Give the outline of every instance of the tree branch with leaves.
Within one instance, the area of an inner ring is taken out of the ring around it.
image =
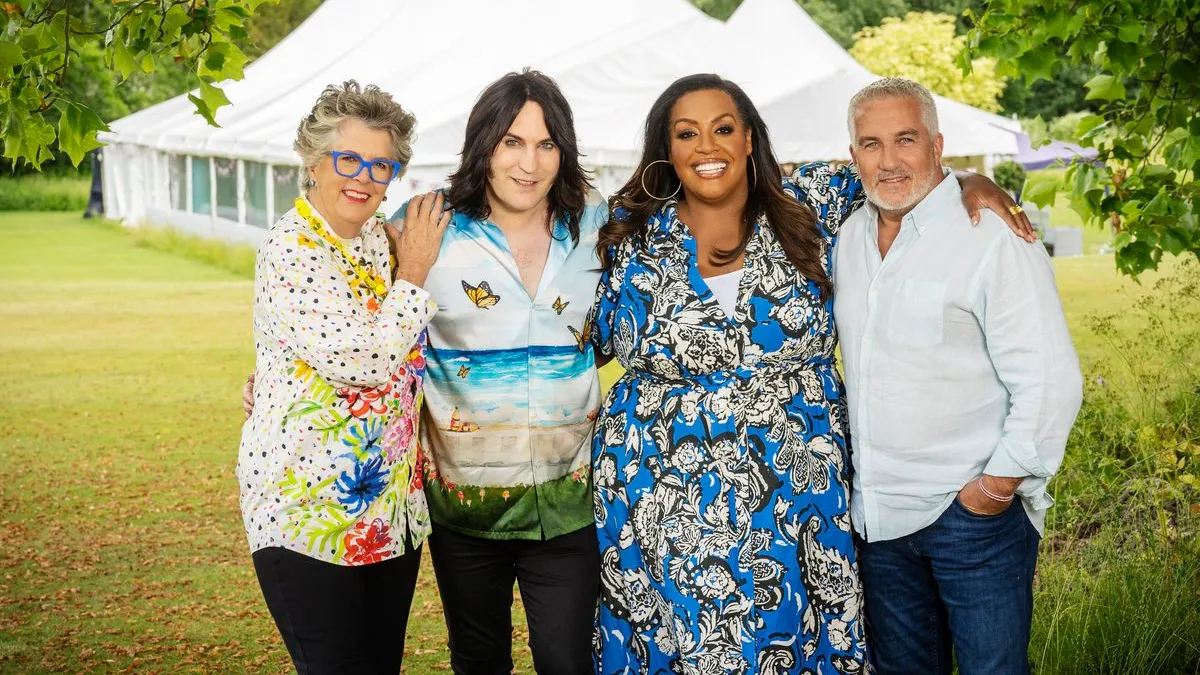
[[[1061,177],[1046,172],[1030,178],[1024,195],[1042,207],[1052,202],[1060,190],[1069,195],[1073,208],[1089,223],[1112,226],[1117,233],[1113,242],[1118,270],[1135,277],[1144,270],[1157,268],[1164,255],[1200,255],[1200,3],[1190,0],[991,0],[975,20],[963,69],[969,71],[969,54],[985,54],[996,58],[1001,75],[1023,74],[1031,83],[1075,64],[1091,64],[1101,72],[1086,83],[1087,99],[1099,102],[1097,111],[1079,120],[1080,144],[1098,150],[1097,162],[1073,164]]]
[[[96,132],[108,130],[108,125],[87,102],[72,95],[67,81],[72,59],[86,49],[101,48],[106,66],[124,81],[136,72],[152,73],[164,54],[174,66],[187,69],[194,91],[188,95],[198,114],[214,127],[216,110],[229,103],[218,82],[241,79],[247,59],[235,42],[246,37],[245,22],[260,4],[275,0],[33,0],[0,3],[0,136],[4,140],[3,155],[15,165],[25,164],[37,168],[54,157],[54,146],[77,166],[88,151],[100,146]]]

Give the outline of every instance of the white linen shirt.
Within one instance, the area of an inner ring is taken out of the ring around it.
[[[946,178],[907,215],[885,259],[877,245],[878,211],[869,205],[854,212],[844,225],[834,253],[835,319],[840,337],[848,396],[854,472],[850,514],[856,530],[866,541],[892,540],[918,531],[936,521],[964,485],[982,473],[1002,477],[1026,477],[1016,491],[1033,524],[1041,533],[1046,509],[1054,503],[1045,488],[1062,461],[1066,440],[1081,403],[1082,379],[1046,251],[1013,235],[999,217],[985,210],[974,228],[963,205],[958,180]]]

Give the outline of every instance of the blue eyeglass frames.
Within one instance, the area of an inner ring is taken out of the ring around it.
[[[371,181],[381,184],[388,184],[398,175],[403,168],[401,163],[384,158],[378,158],[367,160],[356,153],[347,151],[330,151],[335,172],[342,177],[351,178],[357,177],[365,168]]]

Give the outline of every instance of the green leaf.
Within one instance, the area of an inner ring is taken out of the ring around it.
[[[1142,57],[1142,50],[1140,46],[1119,42],[1113,42],[1108,45],[1106,52],[1107,63],[1110,67],[1106,68],[1115,72],[1125,73],[1134,71]]]
[[[1196,165],[1200,160],[1200,137],[1188,134],[1182,128],[1177,131],[1184,131],[1183,137],[1176,140],[1168,146],[1164,154],[1167,159],[1174,167],[1188,171],[1196,170]]]
[[[128,78],[137,68],[137,63],[134,57],[125,44],[123,40],[117,39],[111,44],[111,51],[112,65],[121,75],[122,82]]]
[[[225,59],[225,55],[217,51],[210,51],[205,57],[204,64],[205,69],[211,72],[216,73],[220,72],[224,65]]]
[[[1114,249],[1118,250],[1128,245],[1132,240],[1132,236],[1128,230],[1121,232],[1114,237],[1111,243]]]
[[[188,100],[192,102],[195,108],[195,112],[206,120],[209,125],[215,127],[219,126],[216,122],[214,116],[214,111],[200,98],[190,93],[187,96]]]
[[[1039,79],[1050,79],[1053,74],[1054,68],[1058,61],[1058,54],[1050,48],[1043,47],[1023,54],[1017,60],[1018,68],[1025,76],[1027,83],[1031,85]]]
[[[24,50],[15,43],[7,41],[0,41],[0,72],[7,74],[11,74],[15,66],[19,65],[24,62]]]
[[[1148,269],[1157,269],[1157,264],[1153,258],[1154,247],[1143,241],[1132,240],[1123,246],[1116,245],[1116,240],[1114,240],[1115,258],[1119,269],[1135,276]]]
[[[1151,164],[1143,168],[1140,173],[1145,180],[1149,181],[1174,180],[1175,173],[1170,167],[1160,164]]]
[[[1101,213],[1093,205],[1091,200],[1086,197],[1080,197],[1072,194],[1069,200],[1069,206],[1080,218],[1084,224],[1100,219]]]
[[[1081,141],[1090,139],[1107,127],[1107,121],[1102,117],[1098,115],[1087,115],[1079,120],[1076,129],[1076,133]]]
[[[201,115],[212,126],[217,127],[221,126],[215,121],[215,112],[221,107],[231,103],[220,88],[201,80],[198,91],[200,96],[189,94],[188,98],[195,105],[197,114]]]
[[[1137,17],[1129,17],[1124,24],[1121,25],[1118,30],[1118,39],[1127,43],[1134,43],[1138,42],[1143,30],[1143,23]]]
[[[1187,243],[1188,239],[1185,233],[1174,228],[1168,227],[1161,231],[1159,239],[1159,244],[1163,250],[1173,255],[1179,255],[1188,248]]]
[[[14,165],[21,160],[37,169],[42,162],[53,158],[48,146],[54,141],[55,135],[54,128],[39,116],[34,116],[25,111],[11,110],[4,128],[4,146],[3,157],[10,159]]]
[[[20,103],[27,111],[37,111],[42,108],[42,104],[43,98],[41,93],[35,85],[33,80],[27,80],[21,90],[13,99],[13,103]]]
[[[1071,26],[1071,20],[1072,14],[1065,11],[1061,8],[1057,8],[1045,17],[1045,33],[1047,37],[1061,39],[1066,37],[1069,33]]]
[[[87,152],[102,145],[96,138],[97,131],[108,131],[108,126],[88,107],[60,99],[56,107],[60,110],[58,137],[58,149],[66,154],[77,168]]]
[[[213,81],[220,81],[226,79],[241,79],[247,58],[237,47],[228,42],[210,45],[197,71],[198,76],[209,78]]]
[[[1032,174],[1028,178],[1022,196],[1040,207],[1048,207],[1054,203],[1057,192],[1060,188],[1060,180],[1057,174],[1053,172],[1041,172]]]
[[[1125,88],[1123,83],[1112,75],[1102,74],[1094,77],[1083,85],[1089,90],[1084,100],[1120,100],[1125,98]]]
[[[1146,204],[1142,211],[1143,215],[1160,216],[1169,215],[1172,201],[1169,197],[1167,190],[1163,189],[1158,192],[1150,202]]]

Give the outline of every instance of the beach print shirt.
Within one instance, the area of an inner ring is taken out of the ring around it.
[[[594,252],[598,229],[607,218],[607,208],[598,193],[592,193],[581,219],[579,241],[574,243],[564,223],[556,220],[545,266],[536,293],[531,296],[521,280],[518,267],[502,231],[492,223],[455,214],[425,286],[440,308],[430,327],[422,439],[428,464],[426,491],[433,521],[457,532],[487,539],[547,539],[578,530],[593,523],[589,465],[590,439],[599,404],[599,385],[585,323],[599,280],[599,262]]]
[[[253,317],[257,359],[254,412],[244,427],[237,468],[241,507],[251,550],[279,546],[337,565],[363,565],[405,554],[406,538],[414,548],[427,536],[430,526],[416,439],[424,365],[425,330],[436,309],[425,291],[401,280],[391,283],[382,302],[364,290],[357,294],[348,281],[350,269],[341,253],[315,233],[305,218],[294,209],[273,226],[258,250]],[[367,222],[358,238],[342,241],[348,253],[364,260],[387,281],[391,275],[389,248],[380,217]],[[303,198],[296,207],[316,213]]]

